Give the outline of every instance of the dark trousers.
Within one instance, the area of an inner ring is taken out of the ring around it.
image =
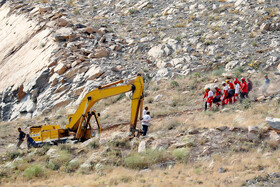
[[[142,125],[143,131],[143,136],[146,136],[148,130],[148,126],[146,125]]]
[[[248,99],[248,93],[242,92],[241,92],[240,96],[243,100],[246,96]]]

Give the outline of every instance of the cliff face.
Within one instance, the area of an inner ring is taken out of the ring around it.
[[[34,111],[36,104],[31,102],[22,108],[22,103],[30,99],[37,100],[30,91],[37,89],[43,89],[44,85],[36,85],[36,79],[42,71],[49,65],[52,52],[57,46],[50,36],[51,32],[45,25],[45,23],[40,23],[36,15],[36,11],[29,10],[29,14],[21,13],[17,7],[10,7],[10,4],[6,3],[0,8],[0,93],[2,93],[0,109],[1,113],[1,119],[6,120],[13,118],[13,109],[20,105],[21,111],[14,113],[14,118],[21,112],[24,114],[29,113]],[[33,20],[29,19],[33,16]]]

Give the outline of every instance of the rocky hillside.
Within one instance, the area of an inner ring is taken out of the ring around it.
[[[139,72],[156,80],[169,77],[186,76],[194,72],[205,72],[219,68],[223,68],[227,71],[234,71],[240,67],[250,74],[261,71],[279,71],[279,51],[280,47],[279,34],[280,30],[279,1],[263,0],[171,0],[151,1],[145,0],[139,1],[133,0],[79,1],[75,0],[9,1],[2,0],[0,4],[0,44],[0,118],[5,121],[20,118],[31,118],[47,113],[63,106],[69,108],[77,105],[85,93],[101,84],[132,76]]]

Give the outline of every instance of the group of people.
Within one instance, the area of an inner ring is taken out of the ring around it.
[[[203,102],[205,102],[205,112],[207,109],[211,110],[212,104],[213,103],[214,103],[218,106],[222,105],[223,108],[224,106],[225,105],[235,103],[239,98],[243,99],[247,97],[248,98],[249,97],[248,93],[252,90],[253,86],[252,82],[248,77],[246,82],[245,78],[241,78],[241,83],[236,77],[233,82],[229,80],[226,80],[226,82],[222,82],[223,89],[222,90],[216,85],[214,86],[215,92],[215,97],[213,91],[212,92],[210,88],[205,89],[205,93],[203,98]]]

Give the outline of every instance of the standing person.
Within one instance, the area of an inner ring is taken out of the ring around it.
[[[214,98],[214,94],[213,93],[210,89],[211,88],[207,88],[208,93],[207,104],[207,108],[208,106],[210,111],[211,109],[212,103]]]
[[[223,87],[224,86],[223,90],[223,94],[221,98],[222,103],[222,107],[224,107],[225,104],[226,106],[227,102],[226,102],[228,95],[228,88],[226,84],[226,82],[222,82]]]
[[[148,107],[146,106],[143,111],[142,116],[143,119],[144,114],[145,116],[148,111]]]
[[[248,88],[247,83],[246,84],[245,78],[241,78],[242,83],[241,88],[241,94],[240,95],[243,100],[246,96],[248,99],[248,90],[247,92]]]
[[[23,142],[25,137],[25,133],[20,129],[22,128],[18,128],[19,135],[18,138],[17,148],[20,148],[20,146]]]
[[[270,83],[270,80],[266,74],[264,77],[265,79],[262,91],[263,95],[266,96],[268,94],[267,91],[268,88]]]
[[[205,112],[207,109],[207,102],[208,94],[208,90],[206,88],[205,91],[203,99],[203,104],[205,101]],[[205,100],[206,98],[206,102]]]
[[[232,97],[234,97],[235,89],[234,85],[231,81],[227,80],[226,81],[226,82],[229,86],[229,94],[227,95],[229,95],[227,100],[227,104],[229,102],[231,105],[232,103]]]
[[[240,85],[236,79],[234,82],[235,86],[235,90],[234,99],[234,104],[238,99],[238,98],[240,91],[240,87],[241,89]]]
[[[142,124],[143,132],[143,136],[146,136],[148,129],[148,128],[150,124],[151,116],[150,118],[150,114],[149,110],[146,114],[146,115],[143,116]]]
[[[253,84],[251,80],[249,79],[251,78],[247,78],[247,82],[248,82],[247,84],[248,90],[247,89],[248,94],[248,98],[249,96],[250,91],[253,89]]]

